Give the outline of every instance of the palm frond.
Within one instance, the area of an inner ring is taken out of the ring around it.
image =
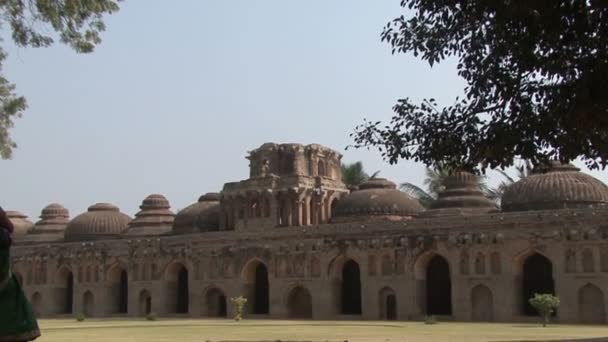
[[[426,208],[428,208],[436,201],[436,197],[434,195],[427,192],[418,186],[411,183],[406,182],[399,185],[400,190],[409,194],[419,200],[420,204]]]

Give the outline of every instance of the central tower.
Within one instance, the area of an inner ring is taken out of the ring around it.
[[[250,162],[250,178],[239,182],[225,183],[220,200],[220,230],[253,230],[280,227],[316,225],[326,223],[331,219],[332,211],[340,197],[349,192],[341,180],[341,153],[315,143],[310,145],[265,143],[260,147],[250,152],[247,158]]]

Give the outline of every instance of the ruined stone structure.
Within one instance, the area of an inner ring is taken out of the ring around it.
[[[98,203],[70,220],[67,210],[56,203],[46,207],[35,224],[17,212],[8,213],[16,226],[16,243],[13,249],[13,267],[39,315],[143,316],[151,312],[162,316],[223,317],[233,312],[229,297],[247,296],[249,317],[324,319],[413,320],[436,314],[440,320],[521,321],[536,319],[527,299],[535,293],[556,293],[562,301],[555,318],[562,322],[606,323],[608,272],[608,186],[570,165],[555,164],[512,185],[502,197],[502,210],[482,195],[476,176],[462,171],[452,175],[433,207],[425,211],[415,199],[397,190],[394,182],[374,178],[350,193],[341,181],[340,154],[321,145],[265,144],[249,153],[250,177],[246,180],[225,184],[221,192],[202,195],[197,202],[174,214],[165,196],[155,194],[145,198],[134,220],[111,204]]]

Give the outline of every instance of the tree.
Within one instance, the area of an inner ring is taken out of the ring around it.
[[[341,165],[342,173],[342,180],[345,185],[350,189],[355,189],[361,184],[368,180],[368,179],[377,177],[380,171],[374,172],[371,176],[366,173],[363,166],[362,162],[359,161],[354,163]]]
[[[440,164],[485,171],[488,167],[503,169],[512,166],[515,158],[530,160],[535,165],[555,159],[565,162],[581,157],[590,168],[606,167],[608,155],[608,53],[608,8],[604,0],[515,1],[471,1],[401,0],[401,6],[412,11],[389,22],[381,33],[381,40],[390,44],[393,53],[413,54],[433,66],[449,58],[457,60],[457,72],[467,83],[463,98],[457,98],[452,105],[441,107],[431,98],[418,103],[408,98],[398,100],[390,123],[363,121],[352,134],[356,147],[376,147],[390,164],[402,159],[418,160],[431,168]]]
[[[243,317],[245,307],[248,299],[242,296],[237,296],[239,297],[232,297],[231,300],[234,306],[234,320],[237,321],[241,321]]]
[[[533,167],[532,163],[528,160],[523,160],[520,164],[515,166],[515,169],[517,173],[517,177],[515,178],[512,177],[503,170],[495,170],[505,178],[497,187],[489,190],[489,197],[494,200],[499,204],[503,194],[508,187],[517,181],[524,178],[528,177],[533,171]]]
[[[561,302],[558,297],[551,294],[541,294],[535,293],[533,297],[529,299],[529,303],[537,310],[539,314],[543,319],[543,328],[549,323],[549,318],[557,308]]]
[[[47,33],[53,31],[57,34],[60,42],[68,45],[78,53],[88,53],[93,51],[96,45],[101,42],[100,33],[105,30],[103,15],[119,11],[118,0],[91,0],[87,1],[75,0],[0,0],[0,26],[10,27],[12,38],[16,45],[20,47],[47,47],[52,45],[55,39]],[[17,145],[12,139],[9,131],[14,125],[14,119],[21,117],[27,106],[26,99],[15,92],[15,86],[2,75],[2,64],[8,55],[0,45],[0,157],[7,159],[11,158],[13,150]]]

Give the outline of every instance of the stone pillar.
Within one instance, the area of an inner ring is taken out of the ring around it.
[[[299,199],[295,200],[295,205],[296,209],[295,214],[295,220],[294,225],[297,226],[302,226],[303,224],[303,201],[302,199]]]

